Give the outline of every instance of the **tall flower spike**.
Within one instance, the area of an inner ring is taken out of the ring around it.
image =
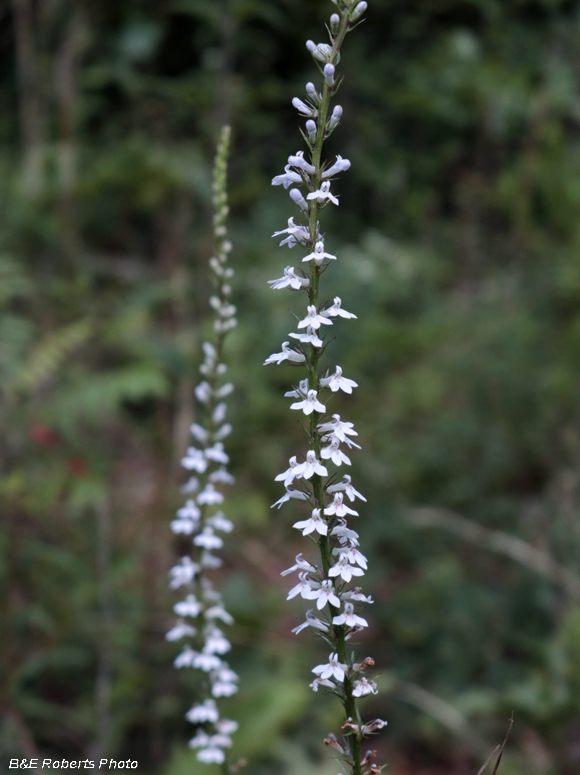
[[[269,282],[273,289],[291,289],[297,296],[305,294],[303,311],[297,312],[298,332],[287,335],[300,343],[294,351],[284,342],[281,353],[272,354],[265,362],[284,364],[289,360],[294,367],[305,368],[307,377],[284,395],[295,399],[289,409],[301,411],[306,417],[309,445],[308,451],[298,450],[290,459],[288,468],[276,476],[276,481],[285,484],[286,492],[273,506],[294,501],[294,508],[306,507],[307,513],[292,525],[319,548],[319,559],[296,557],[296,564],[281,575],[299,571],[298,583],[289,590],[288,599],[299,598],[315,602],[316,610],[325,613],[321,620],[308,611],[305,621],[292,630],[297,634],[307,628],[333,648],[328,661],[313,668],[316,677],[310,685],[314,692],[328,688],[341,700],[344,710],[344,740],[341,744],[330,734],[345,770],[353,775],[379,773],[380,769],[361,756],[361,740],[387,723],[376,720],[363,725],[357,708],[357,698],[376,693],[376,685],[363,672],[375,662],[369,658],[358,664],[347,644],[348,639],[368,626],[368,621],[355,610],[363,603],[373,603],[357,584],[367,569],[367,560],[359,550],[358,533],[348,527],[347,517],[358,517],[358,512],[348,504],[357,499],[366,500],[352,485],[350,476],[336,477],[336,471],[329,472],[325,465],[351,465],[350,459],[340,448],[341,444],[350,449],[361,448],[351,437],[358,435],[351,422],[341,420],[340,414],[328,415],[326,403],[333,394],[351,394],[358,383],[344,376],[340,366],[320,363],[330,322],[340,330],[343,321],[356,319],[356,315],[342,308],[341,298],[337,296],[331,306],[319,305],[321,274],[337,261],[336,254],[327,252],[319,221],[321,210],[330,203],[338,206],[339,200],[331,188],[337,176],[350,168],[350,160],[337,156],[335,161],[322,161],[323,142],[340,122],[343,112],[340,105],[330,106],[341,79],[338,70],[341,47],[347,33],[358,24],[368,4],[355,0],[332,0],[338,12],[331,15],[329,27],[331,44],[307,42],[306,46],[322,73],[322,80],[318,87],[309,82],[306,87],[306,102],[296,98],[292,102],[301,115],[307,117],[305,138],[309,149],[289,157],[284,174],[275,177],[272,185],[298,183],[288,194],[302,212],[288,220],[288,228],[275,233],[288,235],[281,244],[302,248],[304,255],[298,260],[309,273],[307,281],[296,274],[293,267],[287,267],[282,278]]]
[[[218,488],[234,481],[226,468],[230,460],[221,441],[231,433],[231,426],[225,422],[226,404],[221,400],[232,392],[234,385],[221,383],[227,368],[222,361],[224,342],[229,331],[236,325],[235,308],[228,300],[232,290],[226,282],[234,273],[227,265],[231,244],[227,238],[226,219],[228,213],[226,183],[226,176],[230,129],[223,127],[215,161],[213,190],[215,255],[209,261],[215,292],[209,303],[214,312],[212,341],[203,343],[204,361],[200,367],[204,379],[194,391],[200,405],[202,421],[190,427],[196,445],[190,447],[182,461],[183,467],[198,474],[181,489],[189,495],[194,494],[178,512],[171,524],[173,533],[192,536],[192,556],[185,556],[170,572],[172,589],[185,587],[183,599],[175,604],[174,611],[180,617],[165,637],[170,641],[187,641],[174,662],[176,668],[194,668],[204,673],[199,699],[186,714],[186,719],[199,727],[188,745],[197,751],[196,757],[200,762],[226,765],[226,750],[232,743],[230,736],[237,728],[237,722],[221,718],[215,699],[236,693],[238,677],[222,657],[232,646],[215,623],[216,618],[230,624],[234,621],[224,607],[221,596],[214,587],[206,571],[221,565],[221,559],[211,553],[223,547],[223,539],[216,532],[229,533],[234,526],[216,506],[223,504],[224,496]]]

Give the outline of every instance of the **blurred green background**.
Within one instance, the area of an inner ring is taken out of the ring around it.
[[[231,663],[242,675],[240,694],[222,703],[228,716],[242,720],[233,755],[249,758],[251,775],[335,775],[337,769],[321,739],[339,724],[335,703],[308,690],[310,670],[324,653],[308,634],[290,635],[305,606],[284,601],[289,582],[278,575],[306,545],[291,529],[296,509],[269,510],[282,491],[271,480],[303,445],[301,431],[282,396],[295,371],[260,365],[291,331],[290,295],[269,292],[266,282],[300,259],[269,238],[293,213],[286,193],[269,185],[290,154],[303,147],[291,101],[316,74],[303,42],[323,40],[323,24],[334,7],[326,0],[5,0],[0,6],[0,586],[0,750],[2,757],[133,758],[150,775],[212,772],[184,746],[192,729],[182,717],[195,696],[196,677],[171,667],[177,648],[162,638],[173,619],[166,572],[183,550],[167,526],[182,501],[180,460],[193,416],[192,394],[207,315],[211,163],[220,124],[232,122],[231,225],[240,326],[229,339],[235,433],[228,442],[237,483],[227,505],[238,531],[229,544],[221,583],[235,620]],[[359,651],[376,656],[381,694],[364,702],[365,714],[389,719],[389,726],[375,744],[391,775],[473,775],[503,735],[512,709],[517,722],[500,772],[504,775],[571,775],[580,771],[580,5],[570,0],[371,0],[366,22],[347,40],[343,54],[342,124],[327,146],[353,162],[338,184],[341,208],[324,212],[328,246],[340,259],[324,278],[328,299],[338,292],[359,321],[342,325],[329,354],[361,388],[334,409],[357,426],[364,450],[353,457],[354,484],[369,498],[358,525],[371,568],[364,587],[376,598]]]

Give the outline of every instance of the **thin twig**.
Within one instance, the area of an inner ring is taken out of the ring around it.
[[[512,710],[512,712],[508,728],[502,744],[497,746],[476,775],[482,775],[488,765],[495,755],[499,750],[499,755],[493,770],[492,775],[496,775],[502,758],[503,752],[509,738],[514,722],[514,715]]]

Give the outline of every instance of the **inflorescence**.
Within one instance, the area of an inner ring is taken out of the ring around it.
[[[189,640],[174,662],[176,668],[192,667],[201,671],[204,677],[202,684],[203,701],[195,703],[185,717],[199,728],[188,744],[197,750],[197,757],[201,762],[224,764],[226,757],[225,749],[232,745],[231,735],[238,727],[237,722],[220,717],[216,699],[234,694],[237,690],[238,676],[222,658],[232,647],[220,628],[222,624],[232,625],[233,619],[225,608],[221,597],[206,572],[220,567],[223,561],[212,552],[222,548],[223,540],[219,533],[230,533],[234,527],[221,510],[224,499],[220,486],[232,484],[235,480],[227,470],[229,458],[224,449],[223,441],[232,431],[231,425],[225,422],[227,404],[223,401],[235,389],[231,383],[223,381],[227,368],[222,359],[224,341],[228,332],[236,325],[236,310],[229,300],[231,289],[228,282],[235,272],[226,263],[232,246],[227,238],[226,219],[228,212],[226,186],[226,175],[230,130],[224,126],[216,157],[213,189],[215,254],[209,262],[215,293],[209,300],[214,313],[212,340],[203,343],[204,361],[200,367],[203,379],[194,390],[200,406],[202,420],[190,427],[196,445],[188,448],[182,463],[184,468],[195,473],[181,490],[190,497],[170,525],[174,534],[194,536],[192,553],[183,557],[170,571],[171,589],[186,589],[185,598],[174,605],[174,610],[179,619],[166,636],[168,641]]]
[[[353,486],[350,475],[329,474],[327,466],[331,464],[338,468],[352,464],[344,449],[359,449],[353,424],[342,420],[339,414],[329,415],[326,404],[332,395],[340,391],[351,394],[357,383],[344,376],[339,365],[332,370],[322,367],[319,362],[326,349],[325,334],[339,319],[351,320],[357,317],[343,308],[341,298],[336,297],[331,305],[319,305],[319,285],[321,276],[338,257],[326,250],[326,238],[320,229],[319,212],[328,205],[339,206],[339,200],[330,189],[335,177],[350,168],[350,161],[339,156],[333,164],[321,160],[323,143],[339,124],[343,113],[340,105],[329,108],[341,82],[337,74],[341,46],[346,35],[359,23],[368,3],[351,0],[331,0],[338,7],[327,26],[331,44],[308,41],[306,45],[323,77],[321,91],[312,83],[306,84],[306,98],[291,101],[301,116],[307,119],[303,133],[309,152],[300,151],[289,157],[284,173],[275,177],[271,184],[284,187],[299,210],[298,223],[291,217],[286,228],[274,233],[274,237],[284,237],[279,244],[302,248],[306,252],[299,267],[287,266],[282,277],[268,282],[273,290],[287,289],[306,294],[308,302],[296,329],[282,345],[281,350],[266,359],[265,364],[287,363],[307,370],[307,374],[286,396],[294,400],[289,409],[302,413],[307,420],[309,449],[301,463],[297,455],[290,458],[288,469],[275,478],[285,486],[285,493],[272,507],[279,507],[291,500],[302,502],[308,509],[308,515],[292,526],[312,539],[319,550],[316,559],[307,560],[301,553],[296,558],[296,564],[281,574],[298,573],[298,583],[288,592],[288,599],[300,596],[314,604],[303,623],[294,629],[295,634],[309,627],[329,645],[329,661],[313,668],[315,677],[310,686],[315,691],[324,686],[339,698],[344,708],[343,743],[332,734],[324,741],[338,751],[338,757],[352,775],[368,775],[382,771],[374,762],[373,751],[361,756],[362,738],[383,728],[387,723],[379,719],[363,724],[356,705],[357,698],[377,693],[377,685],[364,674],[375,663],[370,657],[357,661],[354,653],[348,651],[348,640],[368,626],[367,620],[356,612],[360,604],[373,602],[357,585],[367,568],[367,560],[359,550],[359,535],[347,525],[347,517],[358,517],[358,512],[352,506],[356,500],[367,501]]]

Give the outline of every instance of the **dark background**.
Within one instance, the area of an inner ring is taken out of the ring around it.
[[[230,186],[235,296],[240,324],[229,340],[235,432],[227,442],[237,480],[227,507],[238,531],[228,545],[221,585],[236,622],[231,663],[241,673],[241,692],[222,706],[242,723],[233,754],[249,757],[251,774],[336,775],[321,738],[339,725],[337,704],[307,689],[311,668],[325,656],[307,632],[296,638],[289,630],[302,620],[303,604],[284,602],[289,580],[278,575],[306,545],[291,529],[296,509],[269,510],[282,491],[272,481],[302,444],[301,432],[282,395],[296,374],[287,366],[261,368],[291,329],[290,296],[265,285],[298,259],[269,237],[294,212],[284,191],[268,184],[302,145],[292,100],[316,74],[304,40],[324,41],[323,23],[335,8],[326,0],[5,0],[0,5],[0,558],[0,750],[4,757],[135,758],[143,773],[174,775],[209,772],[184,745],[193,730],[182,717],[195,696],[196,677],[171,667],[177,648],[162,638],[173,619],[166,575],[178,552],[167,524],[182,501],[180,460],[193,414],[192,395],[208,311],[212,161],[219,125],[229,120],[234,128]],[[340,413],[356,424],[364,450],[353,456],[354,483],[369,498],[357,527],[371,564],[365,587],[375,597],[361,649],[376,657],[381,693],[364,703],[365,715],[390,721],[376,745],[391,775],[473,775],[505,732],[512,709],[516,722],[500,775],[572,775],[580,770],[580,532],[579,527],[580,395],[580,3],[557,0],[371,0],[366,22],[346,42],[341,63],[343,120],[327,149],[353,161],[338,183],[340,210],[324,212],[328,246],[340,259],[323,278],[329,299],[337,292],[359,321],[342,325],[331,356],[361,388],[340,402]]]

